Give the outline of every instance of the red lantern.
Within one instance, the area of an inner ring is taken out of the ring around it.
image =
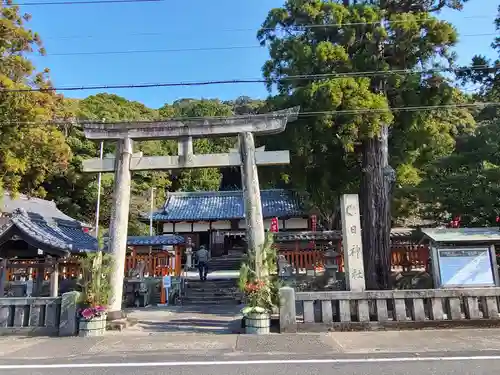
[[[279,231],[279,226],[278,219],[279,218],[275,217],[271,219],[270,230],[270,231],[275,233]]]
[[[317,231],[317,216],[315,215],[311,215],[310,219],[311,221],[311,229],[313,232]]]

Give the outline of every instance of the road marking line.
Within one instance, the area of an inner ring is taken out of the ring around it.
[[[44,369],[65,369],[94,368],[157,367],[176,367],[199,366],[216,366],[231,365],[235,366],[242,365],[270,365],[279,364],[283,365],[292,364],[309,364],[313,365],[322,364],[354,364],[377,363],[419,362],[454,361],[463,361],[496,360],[500,361],[500,355],[492,355],[488,356],[423,357],[402,357],[380,358],[364,358],[342,359],[300,359],[294,360],[290,359],[276,360],[246,360],[224,361],[190,361],[182,362],[178,361],[164,362],[154,362],[88,363],[69,363],[47,364],[36,364],[0,365],[0,370]]]

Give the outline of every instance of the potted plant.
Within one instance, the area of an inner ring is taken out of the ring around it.
[[[111,292],[110,278],[112,266],[112,256],[99,252],[88,254],[81,259],[82,283],[81,282],[82,290],[80,303],[81,307],[78,312],[79,324],[79,336],[85,337],[88,336],[103,336],[106,329],[107,307]]]
[[[272,232],[268,232],[262,250],[262,267],[259,273],[256,271],[255,251],[249,250],[240,270],[240,274],[238,286],[245,296],[245,307],[241,310],[245,320],[245,329],[246,333],[257,334],[266,334],[270,332],[270,316],[273,311],[278,305],[279,298],[278,296],[279,282],[276,276],[277,261],[276,252],[274,245],[274,237]]]

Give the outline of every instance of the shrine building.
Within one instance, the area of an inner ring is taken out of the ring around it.
[[[158,233],[169,234],[176,234],[191,238],[192,243],[196,248],[203,244],[211,250],[213,256],[221,255],[230,248],[238,247],[238,243],[243,247],[246,227],[243,195],[242,191],[211,191],[209,192],[182,192],[168,193],[167,199],[162,209],[153,213],[153,219]],[[265,230],[270,229],[271,218],[278,218],[279,231],[305,231],[310,230],[311,224],[309,216],[304,208],[304,204],[296,192],[288,190],[271,189],[269,190],[261,190],[261,202]],[[149,215],[145,215],[144,220],[149,220]]]

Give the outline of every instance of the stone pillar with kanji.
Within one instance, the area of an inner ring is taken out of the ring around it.
[[[347,290],[354,291],[364,291],[366,288],[364,269],[362,243],[360,218],[359,199],[357,194],[346,194],[341,197],[342,242]]]

